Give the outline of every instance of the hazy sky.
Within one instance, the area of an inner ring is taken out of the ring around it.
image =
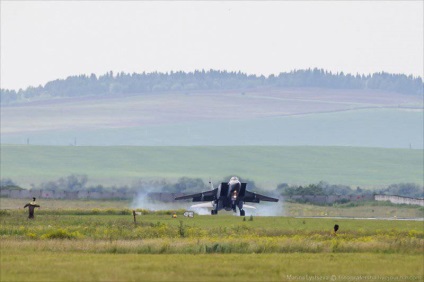
[[[241,70],[248,73],[268,75],[303,68],[316,67],[353,73],[369,73],[382,71],[423,76],[423,1],[354,1],[296,2],[292,1],[208,2],[102,1],[24,1],[14,2],[1,0],[1,87],[11,89],[25,88],[30,85],[37,86],[51,80],[77,74],[102,74],[108,71],[140,72],[209,69]]]

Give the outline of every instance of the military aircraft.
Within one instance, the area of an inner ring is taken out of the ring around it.
[[[218,211],[224,209],[227,211],[233,210],[235,213],[237,206],[240,212],[240,216],[245,216],[245,212],[244,208],[250,208],[255,209],[255,207],[243,204],[247,202],[259,203],[261,201],[278,202],[278,199],[251,192],[246,189],[246,183],[241,183],[238,178],[233,176],[228,183],[223,182],[215,189],[210,181],[211,190],[199,193],[176,197],[175,200],[191,199],[195,202],[209,202],[207,203],[199,204],[191,206],[191,208],[212,208],[211,212],[212,216],[218,214]]]

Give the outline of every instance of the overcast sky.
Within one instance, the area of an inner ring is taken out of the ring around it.
[[[369,73],[382,71],[423,76],[423,1],[354,1],[296,2],[292,1],[244,2],[209,2],[99,1],[23,1],[15,2],[1,0],[1,88],[14,89],[43,85],[48,81],[73,75],[94,73],[99,75],[111,70],[115,72],[190,71],[197,69],[218,69],[268,75],[298,69],[318,67],[333,71],[340,71],[352,73]]]

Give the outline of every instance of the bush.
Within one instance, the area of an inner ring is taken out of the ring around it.
[[[77,239],[82,237],[82,236],[78,231],[72,232],[67,231],[69,230],[63,229],[58,229],[49,232],[41,236],[42,239]]]

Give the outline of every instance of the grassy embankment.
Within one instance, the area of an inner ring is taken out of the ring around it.
[[[265,188],[273,189],[277,183],[302,184],[316,183],[322,180],[334,184],[358,185],[364,187],[380,187],[394,183],[411,182],[422,185],[423,157],[423,150],[339,147],[263,147],[259,146],[219,147],[72,147],[1,145],[1,164],[2,178],[10,178],[26,188],[32,183],[38,183],[55,179],[72,174],[86,174],[92,182],[106,185],[117,184],[129,184],[138,179],[162,179],[175,180],[183,176],[201,178],[207,181],[210,177],[216,182],[229,175],[236,175],[253,180]]]

